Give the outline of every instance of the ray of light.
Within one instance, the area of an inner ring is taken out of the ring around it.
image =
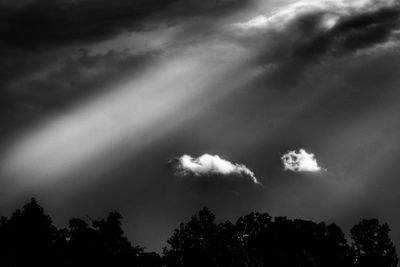
[[[142,148],[156,138],[165,134],[167,130],[200,110],[207,101],[212,101],[224,88],[219,89],[210,93],[210,89],[215,89],[215,83],[237,66],[240,57],[233,54],[215,59],[215,50],[210,53],[181,55],[162,62],[136,79],[117,88],[113,88],[106,93],[76,107],[32,130],[16,141],[5,155],[1,163],[2,175],[13,178],[13,183],[23,185],[48,183],[60,177],[67,177],[74,173],[86,173],[100,172],[114,164],[122,155],[119,150],[128,151],[132,153]]]

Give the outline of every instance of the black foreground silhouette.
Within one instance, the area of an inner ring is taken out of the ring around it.
[[[363,220],[351,229],[351,242],[347,241],[343,232],[337,225],[301,220],[292,220],[285,217],[272,217],[267,214],[251,213],[238,219],[236,223],[226,222],[216,223],[214,214],[205,207],[195,215],[186,223],[181,223],[169,239],[161,255],[154,252],[145,252],[145,248],[131,244],[125,235],[121,227],[122,216],[116,212],[110,212],[106,219],[86,221],[78,218],[72,218],[67,229],[58,229],[52,223],[51,217],[46,213],[33,197],[31,201],[13,213],[10,218],[2,217],[0,223],[0,266],[10,267],[23,266],[116,266],[150,266],[225,267],[260,267],[264,266],[279,267],[396,267],[398,262],[396,250],[389,236],[390,230],[388,224],[380,224],[377,219]]]

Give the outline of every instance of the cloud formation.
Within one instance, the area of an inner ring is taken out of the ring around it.
[[[106,39],[126,31],[140,31],[148,29],[157,24],[164,24],[175,23],[183,18],[201,17],[215,17],[230,11],[241,8],[250,2],[249,1],[231,0],[219,0],[213,1],[191,0],[186,1],[174,0],[120,0],[116,1],[98,0],[80,0],[76,1],[62,0],[46,0],[24,1],[6,0],[0,2],[0,16],[2,20],[2,26],[0,30],[1,39],[0,44],[21,47],[47,48],[56,45],[71,43],[93,42]]]
[[[176,170],[177,168],[177,174],[183,176],[191,175],[200,176],[210,176],[215,175],[228,176],[232,175],[237,176],[250,178],[255,184],[260,184],[252,171],[243,164],[232,163],[226,160],[221,158],[217,155],[204,154],[198,158],[194,158],[188,155],[184,155],[177,159]]]
[[[43,70],[38,66],[39,72],[24,72],[18,73],[19,61],[12,66],[10,64],[8,69],[0,67],[0,78],[3,74],[11,79],[0,79],[0,119],[10,124],[10,131],[15,130],[15,127],[25,127],[31,125],[37,121],[55,114],[65,109],[78,102],[83,101],[93,96],[107,91],[119,81],[131,77],[136,77],[140,72],[144,70],[154,61],[158,58],[159,53],[153,52],[138,54],[132,53],[126,50],[122,51],[115,51],[111,50],[103,54],[91,54],[86,50],[82,49],[74,54],[61,58],[51,65]],[[5,134],[6,130],[1,133]]]
[[[323,170],[325,170],[319,166],[315,157],[313,153],[309,153],[304,150],[305,149],[301,149],[297,152],[298,151],[289,151],[281,157],[284,166],[284,170],[287,170],[295,172],[319,172]]]
[[[307,64],[311,65],[329,59],[354,55],[358,52],[367,49],[383,44],[399,40],[400,16],[400,6],[398,0],[378,1],[373,0],[351,1],[336,1],[330,0],[326,1],[302,0],[282,8],[270,14],[262,14],[243,22],[237,23],[233,25],[237,39],[247,47],[258,50],[256,62],[264,66],[282,64],[286,67],[290,65]]]
[[[36,120],[41,120],[43,115],[47,116],[66,108],[73,102],[83,100],[97,94],[108,86],[124,81],[132,72],[144,70],[150,64],[158,64],[154,60],[159,53],[165,53],[170,45],[178,49],[173,43],[186,41],[186,37],[202,34],[199,25],[208,32],[214,27],[218,20],[232,13],[239,11],[254,0],[217,0],[213,1],[191,0],[120,0],[116,1],[98,0],[1,0],[0,5],[0,15],[1,19],[0,36],[0,119],[10,125],[3,127],[12,131]],[[154,41],[154,34],[158,36],[160,31],[164,34],[163,39],[168,40],[168,45],[153,47],[148,43]],[[199,28],[191,30],[192,24]],[[151,37],[143,38],[142,33]],[[4,135],[6,131],[2,131],[0,135]],[[138,48],[145,47],[144,51]]]

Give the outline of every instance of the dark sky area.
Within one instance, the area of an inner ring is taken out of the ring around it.
[[[392,226],[391,235],[399,250],[400,246],[400,164],[400,2],[396,0],[134,0],[0,0],[0,213],[7,216],[34,195],[60,226],[65,226],[70,217],[101,217],[114,209],[122,213],[124,228],[131,240],[152,250],[159,251],[176,226],[204,206],[208,206],[220,220],[231,220],[255,210],[276,215],[338,223],[346,230],[361,219],[376,217]]]

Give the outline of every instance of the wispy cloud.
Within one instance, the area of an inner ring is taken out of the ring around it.
[[[399,36],[397,32],[400,27],[400,9],[399,0],[366,0],[354,1],[328,0],[324,1],[310,0],[300,0],[288,5],[284,5],[279,8],[268,13],[255,14],[242,21],[237,21],[230,25],[229,34],[236,42],[253,56],[252,62],[258,72],[258,76],[268,88],[283,89],[295,88],[304,77],[308,77],[309,73],[321,67],[351,59],[357,59],[360,53],[386,52],[400,48]]]
[[[289,55],[294,59],[317,59],[324,55],[343,56],[390,41],[394,38],[395,32],[400,26],[400,15],[399,0],[377,1],[370,0],[350,1],[328,1],[301,0],[268,14],[261,14],[246,21],[233,24],[235,31],[244,41],[248,40],[252,43],[263,43],[260,49],[266,53],[273,50],[272,54],[280,54],[273,57],[275,60],[280,57],[278,61],[287,60]],[[272,62],[264,60],[263,64]]]
[[[305,150],[303,149],[298,150],[300,151],[289,151],[281,157],[284,166],[284,170],[287,170],[295,172],[319,172],[324,170],[326,169],[324,169],[318,165],[317,159],[315,157],[313,153],[309,153]]]
[[[176,166],[177,171],[176,173],[181,176],[186,176],[190,175],[199,176],[210,176],[214,175],[229,176],[237,176],[250,178],[255,184],[260,184],[252,171],[243,164],[232,163],[222,158],[217,155],[203,154],[201,157],[194,158],[188,155],[184,155],[178,158]]]
[[[321,17],[321,22],[327,22],[322,24],[328,28],[330,28],[335,25],[335,20],[345,16],[355,15],[366,12],[376,11],[382,8],[394,7],[399,3],[398,0],[377,1],[375,0],[345,1],[329,0],[325,1],[313,0],[301,0],[289,5],[287,5],[271,13],[257,16],[245,22],[236,23],[235,25],[243,29],[247,29],[248,30],[258,28],[282,28],[288,26],[293,22],[305,15],[309,15],[317,13],[325,14],[331,16],[325,16]]]

